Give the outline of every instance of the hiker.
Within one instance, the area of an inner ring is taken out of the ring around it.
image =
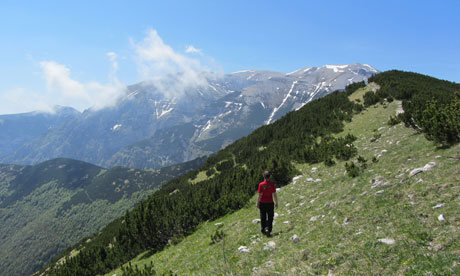
[[[268,171],[263,172],[264,181],[259,184],[258,190],[258,194],[259,194],[256,206],[259,208],[260,212],[261,228],[261,232],[269,237],[272,230],[273,219],[274,215],[274,207],[278,208],[278,201],[276,191],[276,186],[274,182],[269,181],[270,177],[270,172]]]

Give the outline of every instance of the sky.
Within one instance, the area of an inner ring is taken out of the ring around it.
[[[112,105],[124,92],[126,86],[143,81],[160,81],[165,75],[177,72],[185,72],[181,85],[185,86],[201,82],[198,72],[206,71],[221,74],[244,70],[269,70],[287,73],[304,67],[356,63],[369,64],[382,71],[394,69],[416,72],[451,81],[460,82],[460,1],[393,0],[383,1],[307,1],[258,1],[215,1],[152,1],[85,1],[4,1],[0,2],[0,114],[22,113],[37,110],[52,111],[54,105],[71,106],[81,111],[87,108],[102,108]]]

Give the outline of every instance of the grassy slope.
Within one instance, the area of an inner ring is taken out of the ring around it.
[[[153,262],[157,272],[173,271],[180,275],[327,275],[450,275],[460,274],[460,254],[459,235],[460,217],[458,210],[460,174],[460,163],[448,157],[459,156],[460,145],[447,149],[439,149],[421,135],[401,124],[391,127],[387,125],[388,118],[396,112],[399,103],[393,102],[385,108],[381,105],[369,108],[346,125],[343,135],[350,132],[359,138],[355,143],[359,154],[369,160],[374,156],[382,154],[377,163],[367,162],[368,166],[356,179],[345,175],[344,163],[340,162],[329,168],[321,164],[312,165],[298,164],[303,176],[279,191],[280,208],[274,211],[280,215],[275,220],[273,237],[268,238],[259,234],[259,224],[253,224],[252,220],[258,217],[258,211],[255,207],[256,197],[243,209],[215,221],[204,223],[191,235],[179,243],[151,256],[147,254],[139,256],[131,263],[141,265]],[[223,222],[223,229],[226,234],[224,241],[210,246],[211,236],[218,227],[214,224]],[[422,167],[433,160],[437,165],[431,170],[409,178],[409,172],[415,168]],[[395,243],[391,246],[378,241],[383,238],[394,239]],[[276,242],[275,249],[263,250],[268,241]],[[238,247],[245,245],[250,249],[250,253],[238,253]],[[374,142],[370,141],[376,131],[382,134],[381,138]],[[295,243],[289,239],[294,235],[299,235],[299,242]],[[322,179],[317,183],[308,182],[307,178]],[[377,179],[383,183],[377,187],[371,187],[377,182],[372,179]],[[446,206],[436,209],[432,208],[442,202]],[[440,213],[445,217],[445,221],[437,220]],[[117,270],[106,275],[122,274]],[[317,168],[316,172],[311,171],[313,167]]]

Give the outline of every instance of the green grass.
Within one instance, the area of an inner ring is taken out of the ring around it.
[[[273,237],[268,238],[260,234],[260,224],[255,224],[251,221],[259,216],[255,197],[242,209],[219,219],[201,224],[195,232],[178,243],[152,255],[145,253],[133,260],[132,264],[143,265],[153,261],[156,272],[172,271],[180,275],[392,275],[460,275],[460,216],[458,210],[460,183],[460,162],[450,158],[460,155],[460,145],[445,149],[441,149],[418,133],[400,124],[391,127],[386,124],[390,115],[394,115],[398,107],[397,101],[388,104],[371,107],[354,117],[352,122],[346,124],[344,132],[338,135],[354,134],[359,139],[354,143],[358,150],[358,154],[367,159],[367,167],[355,178],[347,177],[343,161],[327,168],[324,164],[297,164],[302,176],[296,181],[282,188],[278,194],[280,205],[276,211],[279,215],[275,220]],[[226,235],[223,241],[211,245],[211,237],[218,228],[215,223],[223,223],[223,229]],[[409,172],[432,161],[437,163],[432,170],[409,177]],[[274,241],[276,245],[273,250],[264,250],[265,244]],[[378,240],[383,238],[394,239],[394,244],[388,245]],[[248,246],[250,253],[238,253],[239,246]],[[290,240],[293,235],[300,236],[297,244]],[[375,133],[381,133],[380,138],[371,143]],[[322,179],[318,182],[309,182],[307,178]],[[106,275],[121,274],[120,269]],[[441,213],[445,218],[444,222],[437,219]],[[441,203],[446,205],[441,208],[432,208]],[[376,164],[370,160],[379,155]]]

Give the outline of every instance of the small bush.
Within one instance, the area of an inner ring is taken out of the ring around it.
[[[353,177],[353,178],[358,176],[360,171],[359,167],[357,166],[352,162],[350,162],[350,165],[347,161],[345,164],[345,166],[348,176]]]
[[[324,164],[329,167],[334,166],[336,163],[333,159],[329,157],[330,158],[326,158],[324,161]]]
[[[402,122],[401,117],[397,116],[390,116],[390,118],[387,123],[389,126],[393,126],[398,124]]]

